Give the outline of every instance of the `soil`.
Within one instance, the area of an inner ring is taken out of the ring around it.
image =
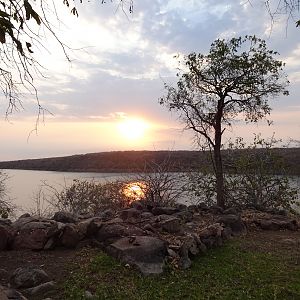
[[[64,283],[65,279],[81,265],[89,262],[94,255],[101,250],[87,247],[85,248],[69,250],[63,249],[57,249],[53,251],[42,251],[38,252],[32,251],[0,251],[0,285],[7,285],[9,282],[9,277],[12,272],[19,267],[32,266],[44,269],[51,279],[55,281],[60,286]],[[251,231],[245,236],[237,238],[241,240],[241,250],[246,249],[255,250],[261,252],[269,252],[280,255],[284,253],[284,258],[294,265],[300,264],[300,231]]]

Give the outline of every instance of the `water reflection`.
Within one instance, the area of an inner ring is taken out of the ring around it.
[[[123,190],[124,195],[128,198],[132,200],[132,202],[135,201],[143,199],[145,196],[145,194],[146,184],[142,182],[132,182],[127,184],[126,184]]]

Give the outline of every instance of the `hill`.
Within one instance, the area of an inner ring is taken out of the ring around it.
[[[115,151],[113,152],[106,152],[82,154],[62,157],[58,157],[9,161],[0,162],[0,169],[17,169],[34,170],[57,171],[84,172],[131,172],[152,171],[147,167],[147,163],[151,162],[158,164],[168,161],[168,171],[176,171],[195,170],[207,165],[207,153],[199,151]],[[300,148],[277,148],[273,150],[283,158],[291,175],[300,175]],[[224,155],[226,161],[226,149]],[[238,150],[235,155],[239,155]],[[282,170],[278,170],[279,175]]]

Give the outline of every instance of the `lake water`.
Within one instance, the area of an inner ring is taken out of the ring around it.
[[[13,203],[18,206],[20,212],[20,207],[25,212],[35,207],[35,203],[34,199],[44,182],[54,187],[58,190],[62,189],[62,187],[69,184],[75,179],[80,179],[98,182],[103,182],[126,179],[130,178],[134,178],[135,174],[106,173],[65,172],[43,171],[21,170],[1,170],[9,176],[7,183],[7,192]],[[300,190],[300,177],[296,176],[291,179],[294,186],[297,186]],[[191,199],[182,199],[181,203],[191,203]]]
[[[17,207],[23,209],[24,211],[29,210],[35,206],[34,200],[40,189],[45,183],[55,187],[59,191],[62,187],[69,184],[75,179],[79,179],[100,182],[112,181],[124,178],[125,174],[107,173],[103,173],[65,172],[43,171],[21,170],[1,170],[9,176],[6,183],[8,196]],[[134,175],[126,174],[127,178]]]

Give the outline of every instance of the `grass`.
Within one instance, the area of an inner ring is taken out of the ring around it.
[[[290,258],[283,259],[282,253],[271,253],[258,251],[251,249],[244,249],[241,239],[231,242],[220,248],[211,250],[204,256],[195,258],[191,269],[183,271],[167,266],[165,273],[160,276],[143,277],[135,271],[123,265],[101,252],[86,265],[80,267],[66,282],[64,286],[64,299],[85,299],[84,294],[86,290],[91,291],[96,299],[128,299],[132,300],[155,299],[220,299],[224,300],[241,299],[300,299],[300,267]]]

